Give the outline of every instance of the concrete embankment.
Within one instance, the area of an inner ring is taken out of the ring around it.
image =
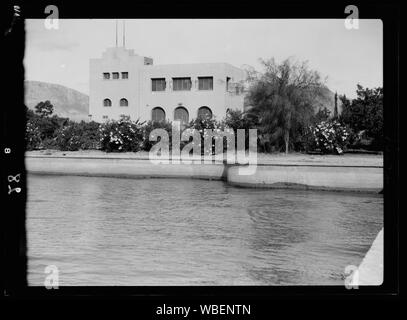
[[[307,189],[348,191],[380,192],[383,187],[383,169],[379,167],[337,166],[309,165],[286,165],[282,164],[278,165],[258,165],[256,169],[256,173],[251,175],[242,175],[238,174],[239,167],[233,166],[227,170],[227,181],[234,185],[248,187],[269,188],[273,187],[278,188],[286,187]]]
[[[188,164],[183,163],[153,164],[150,160],[137,158],[113,156],[55,155],[28,155],[26,157],[26,168],[29,173],[67,175],[100,176],[139,178],[188,178],[218,180],[223,180],[233,185],[247,187],[278,188],[290,188],[370,192],[380,192],[383,187],[383,169],[381,165],[364,165],[360,163],[352,165],[350,161],[346,164],[335,162],[332,159],[323,163],[317,162],[295,161],[264,161],[256,166],[254,171],[249,174],[244,174],[241,169],[247,167],[240,165],[229,165],[218,162],[210,164],[201,164],[199,160]]]
[[[149,160],[117,158],[93,158],[68,157],[64,158],[54,157],[26,157],[26,168],[29,173],[57,174],[64,175],[98,176],[113,177],[144,178],[192,178],[214,180],[221,180],[226,178],[225,169],[223,163],[215,164],[169,164],[154,164]]]
[[[371,247],[362,261],[357,270],[353,275],[351,285],[372,285],[377,286],[383,284],[383,242],[384,232],[382,228],[373,243]]]

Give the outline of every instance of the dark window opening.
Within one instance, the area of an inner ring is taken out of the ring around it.
[[[176,121],[180,121],[183,125],[188,123],[189,121],[189,114],[186,108],[182,107],[177,107],[174,112],[174,120]]]
[[[166,87],[166,83],[165,78],[158,78],[154,79],[150,79],[152,80],[152,91],[165,91]]]
[[[203,106],[198,109],[198,118],[203,119],[211,119],[213,115],[211,109],[209,107]]]
[[[152,58],[144,57],[144,65],[153,65],[153,60]]]
[[[165,121],[165,111],[160,107],[156,107],[152,109],[152,121],[155,122],[160,122]]]
[[[119,79],[119,73],[118,72],[114,72],[112,73],[113,79]]]
[[[107,80],[110,79],[110,73],[103,73],[103,79]]]
[[[191,78],[173,78],[173,91],[183,91],[187,90],[187,91],[191,90],[192,83]]]
[[[199,86],[198,87],[199,90],[213,90],[213,77],[198,77]]]
[[[128,72],[122,72],[122,79],[128,79]]]
[[[103,106],[106,107],[111,107],[112,105],[112,103],[110,99],[104,99],[103,102]]]
[[[124,98],[120,99],[120,106],[123,107],[127,107],[128,105],[128,100]]]

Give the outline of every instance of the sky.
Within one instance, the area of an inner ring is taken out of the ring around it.
[[[153,57],[155,65],[168,64],[226,62],[238,67],[251,66],[261,71],[260,59],[275,58],[278,63],[289,57],[299,61],[308,61],[310,68],[317,70],[326,81],[326,85],[333,91],[354,98],[357,82],[366,88],[382,86],[383,68],[383,29],[381,20],[359,20],[359,29],[346,30],[343,19],[227,19],[139,19],[129,20],[125,19],[126,48],[133,49],[138,55]],[[106,48],[115,46],[116,38],[116,20],[108,19],[60,19],[58,30],[46,28],[42,19],[27,19],[26,24],[26,47],[24,63],[26,80],[34,80],[60,84],[89,94],[89,58],[100,58]],[[122,45],[122,20],[118,20],[118,43]]]

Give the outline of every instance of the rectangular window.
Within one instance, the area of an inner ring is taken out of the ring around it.
[[[119,73],[118,72],[114,72],[112,73],[113,79],[119,79]]]
[[[231,78],[230,77],[226,77],[226,91],[228,92],[229,91],[229,87]]]
[[[191,90],[192,83],[191,78],[173,78],[173,91],[180,91],[187,90]]]
[[[103,115],[102,119],[103,118],[104,119],[108,119],[108,116],[107,115]]]
[[[156,79],[151,79],[152,81],[152,91],[165,91],[166,87],[166,83],[165,78],[154,78]]]
[[[110,79],[110,73],[103,73],[103,79],[107,80]]]
[[[213,77],[198,77],[199,87],[198,85],[199,90],[213,90]]]
[[[122,79],[128,79],[128,72],[122,72]]]

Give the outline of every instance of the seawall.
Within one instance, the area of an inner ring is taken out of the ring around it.
[[[175,164],[153,164],[150,160],[123,156],[98,156],[70,155],[66,156],[56,155],[33,155],[27,154],[25,160],[27,173],[42,174],[69,175],[115,177],[138,178],[187,178],[217,180],[223,180],[235,186],[260,188],[285,188],[365,192],[379,193],[383,188],[383,169],[381,165],[364,165],[357,163],[353,165],[345,164],[338,164],[332,161],[319,162],[289,161],[282,159],[278,161],[264,161],[256,166],[252,174],[244,175],[239,171],[246,166],[240,165],[229,165],[218,161],[211,164],[201,164],[199,160],[188,164],[183,163]]]

